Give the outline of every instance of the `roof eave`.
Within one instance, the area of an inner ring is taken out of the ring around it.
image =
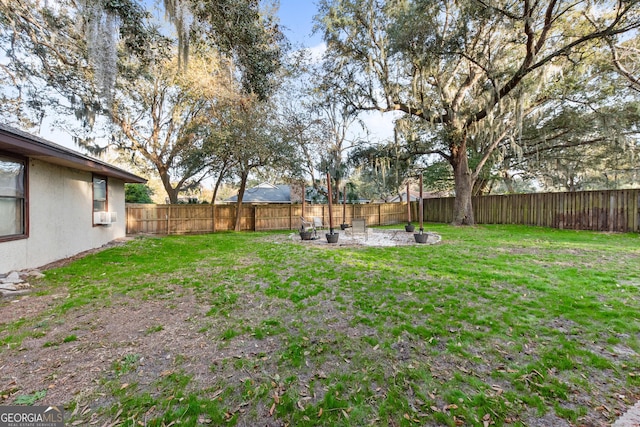
[[[146,183],[147,180],[129,172],[106,163],[74,151],[37,137],[32,136],[20,131],[14,131],[5,126],[0,126],[0,151],[4,151],[21,155],[25,157],[32,158],[58,165],[96,173],[119,179],[127,183]]]

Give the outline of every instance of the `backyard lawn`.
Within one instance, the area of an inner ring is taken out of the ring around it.
[[[35,292],[17,301],[0,300],[0,404],[64,405],[67,425],[125,426],[216,425],[263,426],[457,426],[598,426],[611,424],[640,399],[640,241],[638,234],[609,234],[514,226],[482,226],[466,229],[428,223],[425,228],[442,236],[440,244],[385,247],[306,245],[289,232],[244,233],[138,238],[44,272],[46,277],[32,282]]]

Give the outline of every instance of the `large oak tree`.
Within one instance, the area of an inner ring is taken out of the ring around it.
[[[111,143],[128,156],[139,166],[149,169],[149,173],[158,175],[171,203],[177,203],[179,193],[199,183],[211,173],[211,168],[221,151],[226,151],[222,136],[223,117],[239,96],[234,78],[226,60],[214,52],[194,54],[189,69],[180,68],[176,55],[171,55],[149,67],[148,73],[141,75],[132,84],[118,88],[111,109],[111,119],[114,138]]]
[[[440,154],[452,167],[455,183],[454,224],[475,224],[471,199],[474,184],[487,161],[500,143],[519,127],[524,113],[546,104],[545,84],[563,78],[562,70],[578,63],[594,49],[603,49],[607,43],[617,44],[619,39],[633,37],[640,24],[639,7],[637,1],[575,1],[433,0],[321,0],[318,20],[328,46],[327,55],[332,60],[336,87],[343,88],[341,95],[359,110],[400,111],[419,126],[429,128],[429,137],[422,141],[422,154]],[[470,161],[471,141],[480,144],[472,165]]]

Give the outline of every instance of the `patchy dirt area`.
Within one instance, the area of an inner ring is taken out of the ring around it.
[[[45,336],[37,338],[25,338],[21,347],[11,351],[0,369],[0,382],[4,394],[9,390],[28,394],[43,389],[47,390],[47,402],[54,404],[67,403],[81,396],[91,396],[100,377],[112,369],[112,364],[128,354],[142,354],[149,362],[150,378],[157,376],[171,365],[171,359],[176,347],[183,353],[192,351],[194,347],[198,348],[199,340],[189,337],[189,328],[183,328],[188,319],[196,315],[193,295],[171,293],[176,299],[171,301],[171,310],[167,301],[149,301],[144,304],[132,304],[125,298],[117,298],[110,307],[89,307],[83,308],[64,318],[51,315],[42,319],[36,327],[49,328]],[[46,308],[44,297],[26,297],[12,304],[12,310],[21,311],[26,315],[33,316],[32,304],[36,299],[38,307]],[[150,336],[147,330],[160,323],[163,329]],[[6,401],[11,402],[13,396],[5,396]],[[70,336],[76,337],[72,341],[64,342]],[[51,294],[51,304],[56,296]]]
[[[80,425],[93,424],[96,408],[112,405],[108,383],[114,380],[123,390],[134,384],[138,390],[154,390],[154,383],[179,371],[193,377],[192,386],[202,390],[217,383],[221,373],[211,371],[213,366],[227,360],[238,360],[272,352],[269,347],[275,346],[275,337],[258,341],[250,339],[238,339],[223,347],[217,337],[223,325],[211,326],[212,318],[206,316],[207,306],[199,303],[191,290],[175,287],[163,299],[146,301],[142,304],[123,296],[113,299],[108,307],[83,307],[68,313],[63,317],[52,315],[43,317],[33,329],[48,328],[45,336],[25,338],[20,347],[5,351],[0,369],[0,404],[13,404],[17,396],[29,395],[46,389],[46,397],[40,404],[69,405],[72,401],[79,405],[74,412],[76,417],[82,415]],[[26,296],[11,303],[12,318],[42,314],[60,295],[34,297]],[[230,366],[224,372],[225,381],[237,382],[230,376],[238,376],[237,383],[247,374]],[[136,368],[127,373],[121,366],[133,355]],[[118,419],[102,420],[99,424],[113,422],[117,423]]]
[[[106,307],[86,306],[72,311],[61,317],[51,315],[42,317],[35,329],[48,327],[46,336],[25,338],[20,347],[5,351],[0,366],[0,405],[13,404],[18,395],[29,395],[46,389],[46,397],[40,404],[64,405],[77,404],[72,412],[76,425],[119,425],[123,420],[118,415],[99,413],[100,409],[116,404],[113,394],[132,388],[131,393],[154,392],[157,382],[178,372],[191,376],[190,387],[215,400],[229,383],[241,390],[246,383],[256,385],[265,380],[277,385],[271,393],[286,393],[286,388],[278,383],[278,360],[274,355],[288,344],[280,335],[258,340],[250,336],[239,337],[226,343],[219,340],[219,334],[225,327],[224,319],[207,316],[208,305],[202,303],[192,290],[176,286],[160,299],[141,302],[120,295]],[[362,325],[352,327],[329,301],[320,301],[318,308],[332,333],[344,334],[354,338],[374,334],[374,330]],[[11,311],[32,317],[43,314],[64,295],[57,294],[45,296],[25,296],[11,303]],[[295,309],[290,301],[280,301],[278,306],[268,306],[246,294],[243,306],[248,313],[246,319],[250,324],[254,318],[265,318],[276,313],[282,314]],[[350,361],[328,358],[322,366],[312,366],[300,373],[298,380],[308,384],[326,377],[327,373],[354,369]],[[268,406],[260,405],[251,413],[243,413],[245,425],[281,426],[280,422],[271,416]],[[572,426],[568,422],[552,413],[540,415],[532,411],[520,419],[530,426]],[[400,338],[391,348],[396,352],[395,363],[412,363],[415,344]],[[435,359],[430,370],[444,381],[457,369],[450,360]],[[299,405],[311,404],[323,400],[322,388],[306,396],[303,388]],[[310,336],[311,348],[333,345],[331,336],[322,338]],[[161,408],[143,409],[139,418],[159,416]],[[122,366],[130,356],[135,356],[135,368],[128,372]],[[605,426],[601,419],[590,419],[591,423],[580,425]],[[231,412],[243,412],[247,410],[240,402]],[[377,388],[380,394],[377,398],[384,399],[384,389]],[[444,411],[449,405],[437,398]],[[615,425],[622,427],[636,426],[622,422]],[[300,322],[292,318],[284,324]],[[613,410],[619,417],[623,412]],[[476,370],[470,366],[465,372]],[[212,425],[205,422],[197,425]]]

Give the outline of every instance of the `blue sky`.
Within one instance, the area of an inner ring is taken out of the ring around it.
[[[313,25],[313,18],[317,12],[317,6],[315,1],[309,0],[280,0],[280,8],[278,14],[280,18],[280,22],[285,28],[285,34],[295,48],[297,44],[301,44],[305,47],[314,47],[322,43],[322,37],[318,34],[311,36]]]
[[[280,8],[278,13],[281,25],[285,27],[284,32],[287,37],[292,44],[292,48],[296,48],[302,46],[308,48],[317,48],[312,50],[319,52],[323,51],[324,43],[320,34],[311,35],[314,23],[313,18],[317,13],[317,5],[315,0],[280,0]],[[362,113],[361,117],[367,126],[374,140],[387,139],[391,138],[393,134],[393,118],[398,116],[391,113],[384,114],[376,112]],[[361,134],[362,131],[353,129],[356,134]]]

